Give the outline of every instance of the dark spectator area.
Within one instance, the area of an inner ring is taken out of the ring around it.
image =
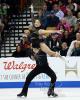
[[[19,14],[20,10],[19,12],[19,6],[18,5],[20,0],[0,0],[0,41],[4,39],[3,36],[4,35],[3,31],[6,26],[7,28],[7,25],[9,21],[12,17],[14,15],[15,15]]]
[[[24,27],[23,24],[24,22],[22,24],[22,26],[21,31],[22,29],[21,38],[20,35],[19,28],[20,24],[18,23],[18,36],[19,43],[14,43],[15,49],[13,52],[10,48],[9,52],[12,53],[11,56],[16,57],[25,57],[29,56],[31,46],[30,42],[27,37],[27,34],[31,34],[35,32],[38,32],[36,28],[35,30],[35,19],[38,19],[40,23],[37,24],[40,24],[40,29],[49,30],[61,30],[61,34],[55,33],[56,34],[51,33],[50,35],[46,36],[41,36],[41,40],[42,38],[44,41],[51,50],[59,52],[62,56],[80,56],[80,0],[43,0],[42,4],[40,9],[34,9],[34,11],[33,12],[33,8],[35,8],[35,4],[33,2],[37,3],[36,2],[36,0],[26,0],[25,7],[24,5],[24,9],[22,12],[22,7],[20,11],[20,5],[19,7],[20,1],[21,0],[1,0],[0,5],[0,43],[4,43],[1,41],[4,41],[4,36],[5,32],[4,31],[6,27],[9,33],[10,32],[10,34],[13,32],[16,34],[16,32],[15,31],[9,31],[9,29],[17,29],[13,27],[13,25],[13,23],[11,27],[8,23],[10,22],[15,23],[16,20],[11,20],[15,17],[13,16],[17,16],[19,23],[19,21],[24,21],[24,16],[24,12],[26,12],[25,16],[27,16],[27,15],[30,10],[30,16],[32,24],[31,22],[29,25],[28,21],[28,17],[26,17],[26,23]],[[23,2],[25,0],[21,1]],[[37,12],[36,14],[34,13]],[[13,40],[16,41],[15,39]],[[31,4],[31,8],[30,6]],[[14,38],[16,37],[12,37]],[[16,24],[14,25],[15,26]],[[10,39],[10,36],[9,37]]]

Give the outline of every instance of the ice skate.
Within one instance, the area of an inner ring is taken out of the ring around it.
[[[19,93],[21,94],[17,94],[17,97],[27,97],[27,94],[23,93]]]

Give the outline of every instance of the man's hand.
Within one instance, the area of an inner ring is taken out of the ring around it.
[[[59,57],[60,58],[65,62],[66,62],[65,58],[62,56],[57,52],[55,53],[55,57]]]
[[[55,52],[55,57],[61,57],[61,55],[57,52]]]

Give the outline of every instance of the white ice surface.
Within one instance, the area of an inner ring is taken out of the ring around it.
[[[22,88],[18,89],[20,88],[16,89],[0,89],[0,100],[80,100],[80,88],[56,88],[55,90],[56,94],[57,92],[59,96],[55,98],[51,97],[48,97],[47,94],[47,90],[49,89],[45,88],[29,88],[28,94],[27,98],[21,98],[17,97],[17,94],[20,93],[21,89]]]

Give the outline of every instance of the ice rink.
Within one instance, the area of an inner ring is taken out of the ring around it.
[[[47,90],[49,89],[45,88],[29,88],[28,94],[27,98],[23,97],[21,98],[17,97],[17,94],[20,93],[21,89],[22,88],[18,88],[16,89],[0,89],[0,100],[80,100],[80,88],[56,88],[55,90],[56,94],[57,92],[59,96],[55,98],[51,97],[48,97],[47,94]]]

